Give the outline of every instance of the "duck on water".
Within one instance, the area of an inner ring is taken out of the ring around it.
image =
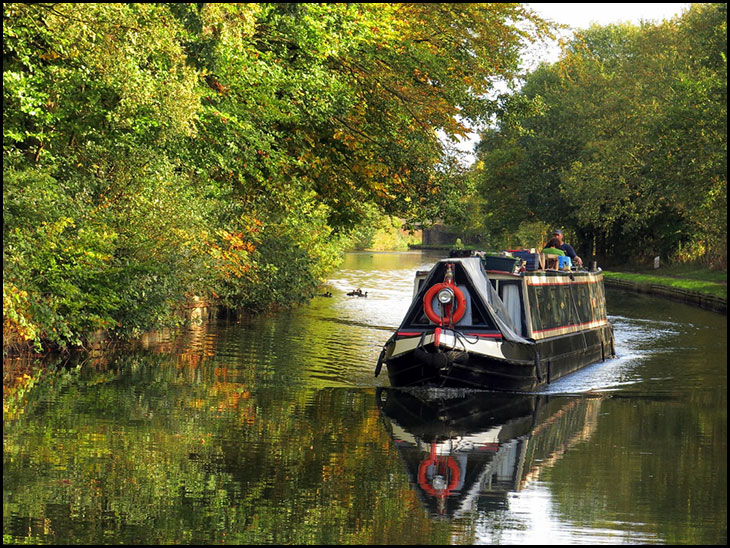
[[[400,326],[385,343],[376,367],[376,377],[386,364],[391,385],[397,387],[420,385],[520,391],[536,390],[583,367],[615,356],[613,330],[607,318],[602,271],[594,266],[589,270],[571,268],[569,264],[559,263],[545,269],[545,256],[539,253],[515,252],[492,257],[478,252],[475,256],[442,258],[430,271],[416,272],[413,300]]]

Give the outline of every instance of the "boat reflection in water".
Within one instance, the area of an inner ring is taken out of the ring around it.
[[[430,388],[410,389],[381,388],[377,394],[378,404],[385,423],[405,464],[411,483],[430,513],[435,516],[456,517],[469,512],[504,506],[508,492],[519,491],[543,469],[559,459],[572,445],[589,437],[595,428],[602,396],[554,396]]]

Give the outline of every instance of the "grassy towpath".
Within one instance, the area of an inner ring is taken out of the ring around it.
[[[652,283],[674,287],[690,291],[694,291],[727,299],[727,271],[715,271],[694,267],[687,267],[677,266],[663,268],[655,270],[647,270],[630,272],[626,271],[619,272],[611,270],[603,272],[606,278],[619,279],[640,283]]]
[[[721,312],[727,310],[727,271],[715,271],[704,268],[685,266],[672,266],[653,270],[618,271],[612,270],[604,271],[604,275],[607,285],[622,287],[679,298]]]

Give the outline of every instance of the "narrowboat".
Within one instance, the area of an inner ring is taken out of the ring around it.
[[[525,391],[537,390],[574,371],[615,356],[613,330],[607,318],[602,271],[594,265],[591,269],[547,269],[543,260],[526,261],[518,257],[469,256],[440,259],[430,271],[416,272],[413,300],[401,324],[384,345],[375,370],[376,377],[386,365],[391,386],[398,387],[414,386],[461,387],[492,390]]]

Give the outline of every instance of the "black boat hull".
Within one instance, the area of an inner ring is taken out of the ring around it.
[[[468,351],[454,352],[450,349],[430,344],[420,346],[409,352],[390,357],[386,362],[391,387],[421,386],[460,387],[495,390],[520,391],[532,391],[540,389],[562,377],[592,364],[604,361],[615,356],[612,326],[608,324],[595,328],[541,340],[530,344],[502,341],[500,349],[504,359]]]

